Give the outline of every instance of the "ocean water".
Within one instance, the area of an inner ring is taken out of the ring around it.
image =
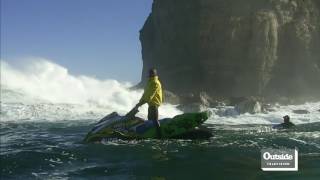
[[[132,108],[142,94],[141,90],[129,91],[130,83],[124,83],[113,80],[98,80],[94,78],[85,76],[74,76],[68,73],[67,69],[44,59],[37,59],[22,68],[15,67],[4,61],[1,62],[1,105],[0,138],[0,179],[291,179],[320,179],[320,102],[312,102],[299,105],[291,105],[285,106],[275,105],[272,112],[253,114],[238,114],[233,107],[218,107],[209,109],[213,114],[204,125],[213,132],[213,137],[206,140],[163,140],[119,141],[103,142],[99,144],[83,144],[82,140],[86,134],[98,120],[114,110],[123,114]],[[299,172],[263,172],[260,167],[260,152],[261,148],[299,148]],[[281,123],[282,115],[289,115],[298,128],[289,131],[275,130],[271,128],[273,124]],[[174,105],[166,104],[160,108],[161,118],[170,117],[182,113]],[[147,114],[145,105],[137,116],[145,118]],[[308,110],[309,114],[295,114],[292,110]]]

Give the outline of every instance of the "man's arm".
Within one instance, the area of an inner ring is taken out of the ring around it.
[[[148,102],[155,96],[157,87],[158,87],[157,83],[153,82],[151,82],[147,87],[144,92],[144,93],[141,98],[139,102],[136,106],[137,107],[138,107]]]

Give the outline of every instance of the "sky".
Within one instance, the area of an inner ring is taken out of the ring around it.
[[[86,75],[102,79],[113,79],[135,83],[139,82],[141,77],[142,65],[141,45],[139,39],[139,31],[142,27],[151,10],[152,0],[1,0],[1,59],[6,61],[11,64],[23,64],[25,58],[39,57],[48,59],[68,69],[71,74],[78,75]]]

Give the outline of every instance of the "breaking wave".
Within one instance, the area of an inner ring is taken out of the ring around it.
[[[18,67],[12,65],[6,61],[1,60],[1,119],[5,121],[28,120],[76,120],[87,119],[96,120],[114,111],[124,115],[127,112],[137,103],[143,92],[142,90],[133,90],[129,88],[134,84],[110,79],[102,80],[83,75],[77,76],[70,74],[66,68],[54,63],[49,60],[41,58],[25,59],[23,66]],[[221,107],[209,108],[212,113],[211,118],[206,122],[209,124],[270,124],[281,123],[283,115],[289,115],[294,123],[301,124],[320,122],[320,102],[313,102],[300,105],[291,105],[285,106],[279,105],[275,105],[272,111],[262,113],[250,114],[238,114],[234,107],[225,106]],[[182,112],[173,105],[169,104],[164,104],[160,109],[160,118],[171,117]],[[147,111],[147,107],[145,104],[140,110],[138,116],[146,119]],[[309,113],[303,114],[295,114],[293,110],[305,110]]]
[[[49,60],[41,58],[34,58],[32,59],[26,59],[23,67],[17,67],[13,66],[6,61],[1,60],[1,103],[2,109],[1,115],[3,120],[40,119],[54,120],[61,119],[95,119],[105,115],[111,112],[116,111],[123,114],[127,112],[137,103],[143,92],[142,90],[130,90],[132,84],[128,82],[121,82],[111,79],[101,80],[91,77],[83,75],[77,76],[70,74],[66,68],[54,63]],[[160,117],[166,117],[173,116],[180,113],[173,105],[166,104],[160,108]],[[146,117],[147,108],[146,105],[140,108],[139,116]]]
[[[252,114],[249,113],[241,114],[237,112],[235,107],[229,106],[209,108],[213,115],[206,123],[215,124],[228,124],[232,125],[241,124],[276,124],[284,122],[282,118],[284,115],[289,115],[293,123],[298,124],[304,124],[311,123],[320,122],[320,102],[309,102],[304,104],[298,105],[281,105],[277,104],[273,106],[272,111],[265,112]],[[295,113],[295,111],[301,111],[305,111],[305,113]]]
[[[129,90],[132,84],[113,80],[99,80],[95,78],[86,76],[75,76],[69,73],[67,69],[44,59],[37,59],[25,64],[22,68],[13,66],[5,61],[1,61],[1,80],[0,163],[0,176],[9,179],[120,179],[137,178],[148,179],[155,173],[170,179],[177,179],[176,174],[183,175],[182,179],[187,179],[193,176],[201,176],[205,171],[206,177],[228,177],[235,180],[244,172],[257,179],[274,177],[260,172],[260,155],[261,148],[299,148],[299,174],[306,174],[309,179],[315,179],[319,177],[320,121],[320,103],[308,103],[300,105],[291,105],[287,106],[275,105],[273,111],[253,114],[239,114],[234,107],[224,106],[209,109],[212,113],[212,117],[208,120],[206,126],[212,131],[213,137],[207,140],[192,141],[188,140],[156,140],[150,139],[143,141],[118,141],[100,144],[83,144],[82,140],[96,121],[112,111],[116,111],[123,114],[130,110],[137,102],[142,94],[142,90]],[[282,122],[281,117],[286,114],[290,115],[294,123],[299,124],[294,131],[273,130],[269,124]],[[181,113],[174,105],[166,104],[161,106],[160,113],[162,117],[170,117]],[[146,117],[146,105],[137,116]],[[292,112],[299,109],[309,111],[305,114],[297,114]],[[292,172],[276,177],[293,178]],[[168,169],[178,169],[176,173],[169,173]],[[193,171],[185,171],[195,164],[201,166],[194,166]],[[249,172],[253,169],[259,170]]]

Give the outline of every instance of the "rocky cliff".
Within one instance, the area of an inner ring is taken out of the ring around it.
[[[163,85],[166,89],[178,94],[205,92],[212,96],[236,97],[257,96],[272,97],[279,96],[296,97],[311,96],[315,97],[320,95],[320,0],[315,0],[154,0],[151,13],[147,19],[140,33],[143,61],[142,84],[146,80],[148,68],[153,67],[158,69]]]

